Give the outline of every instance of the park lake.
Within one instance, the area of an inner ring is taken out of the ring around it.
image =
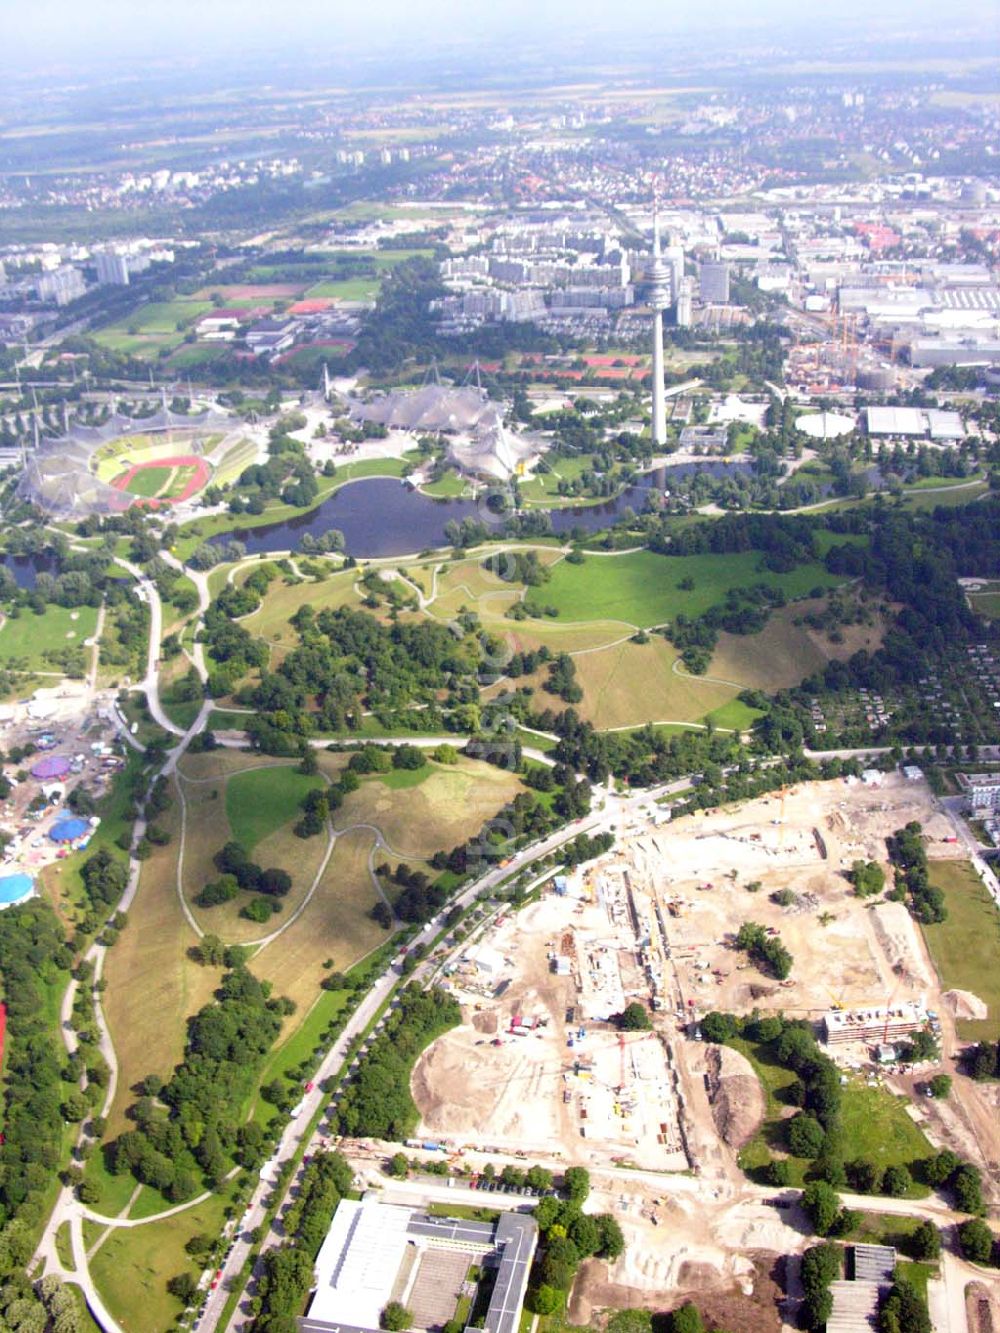
[[[248,555],[295,549],[307,533],[317,538],[332,527],[344,532],[347,551],[360,558],[392,557],[446,544],[445,523],[468,518],[488,524],[495,522],[500,535],[500,518],[491,512],[484,500],[444,500],[428,497],[391,478],[368,478],[345,485],[313,510],[282,522],[223,533],[212,540],[220,543],[235,538],[245,545]],[[669,487],[670,478],[680,478],[696,471],[709,471],[718,476],[746,472],[747,464],[716,461],[660,468],[646,474],[613,499],[589,505],[545,511],[555,534],[568,534],[573,528],[594,532],[609,526],[628,509],[643,510],[650,491]]]

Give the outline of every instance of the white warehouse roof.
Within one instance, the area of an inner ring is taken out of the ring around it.
[[[869,407],[866,411],[867,427],[870,435],[917,437],[928,437],[935,441],[964,439],[966,433],[959,412],[930,409],[926,410],[907,407]]]
[[[342,1199],[335,1213],[330,1229],[316,1259],[316,1292],[309,1312],[310,1319],[342,1324],[356,1328],[379,1329],[382,1309],[391,1297],[393,1285],[409,1241],[407,1229],[412,1215],[412,1208]]]
[[[866,412],[868,430],[870,434],[883,435],[918,436],[926,435],[928,429],[925,414],[918,409],[906,407],[869,407]]]
[[[946,411],[930,409],[926,412],[931,440],[950,439],[964,439],[966,432],[960,413],[953,411]]]

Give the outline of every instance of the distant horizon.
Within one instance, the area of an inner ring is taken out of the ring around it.
[[[811,14],[793,0],[758,0],[750,14],[741,0],[681,0],[670,5],[643,0],[630,8],[625,23],[600,0],[540,0],[509,0],[501,8],[457,7],[454,0],[383,0],[373,9],[346,8],[341,14],[315,0],[292,0],[279,10],[261,0],[178,0],[168,9],[145,1],[125,6],[121,0],[90,0],[85,7],[72,0],[41,0],[30,6],[7,4],[3,33],[10,76],[24,78],[79,61],[176,61],[201,65],[242,58],[283,60],[297,56],[308,66],[336,66],[339,56],[366,54],[377,60],[405,47],[411,62],[446,52],[477,57],[522,42],[526,55],[550,55],[556,69],[563,58],[600,60],[632,45],[649,52],[648,43],[711,34],[721,59],[728,40],[754,34],[776,45],[825,47],[832,36],[903,45],[924,37],[946,47],[958,36],[967,39],[974,31],[986,54],[1000,53],[1000,0],[958,0],[949,7],[947,32],[941,33],[939,7],[930,0],[888,0],[876,12],[859,0]]]

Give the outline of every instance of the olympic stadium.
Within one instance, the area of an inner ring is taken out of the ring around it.
[[[210,484],[224,485],[234,480],[256,458],[257,448],[238,419],[213,409],[191,415],[172,412],[165,404],[158,413],[138,419],[114,412],[101,426],[74,424],[60,437],[43,440],[27,458],[17,490],[18,499],[38,507],[55,519],[75,519],[120,513],[137,504],[153,508],[181,505],[194,499]]]

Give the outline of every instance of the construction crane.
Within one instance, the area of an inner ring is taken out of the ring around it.
[[[897,979],[890,993],[886,1003],[886,1019],[883,1030],[882,1045],[884,1046],[887,1042],[888,1032],[891,1016],[891,1007],[899,990],[903,978],[900,975]]]
[[[618,1039],[620,1059],[620,1081],[619,1092],[624,1092],[626,1084],[626,1063],[625,1040],[624,1034],[620,1032],[618,1035]]]

